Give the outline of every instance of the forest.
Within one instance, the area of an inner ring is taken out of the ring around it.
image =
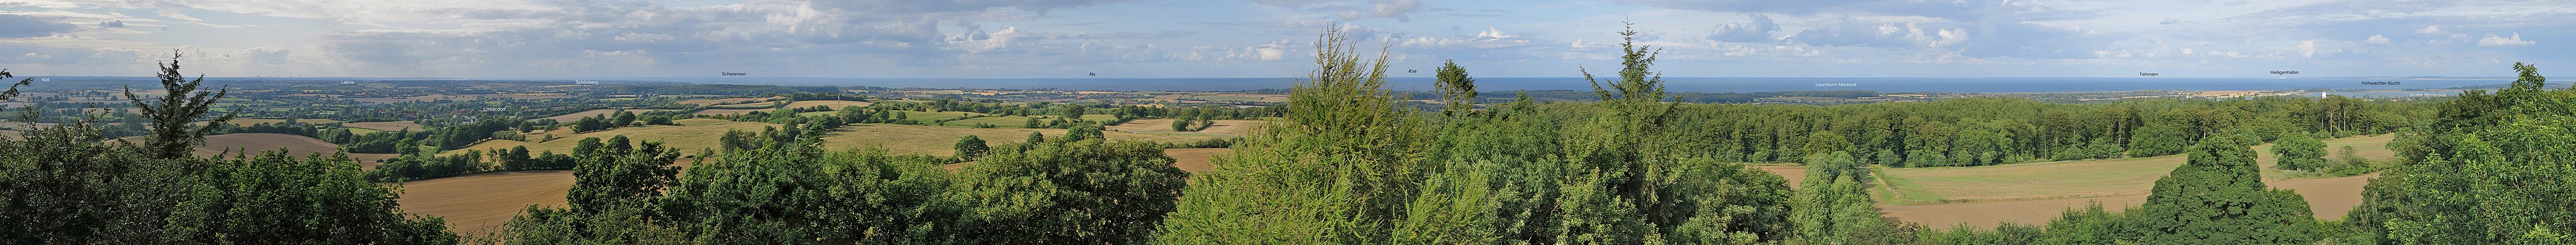
[[[1592,102],[1544,102],[1516,93],[1509,102],[1484,103],[1467,68],[1451,64],[1436,70],[1439,108],[1424,110],[1404,104],[1415,96],[1387,90],[1387,52],[1368,55],[1340,28],[1326,28],[1316,42],[1316,67],[1293,87],[1282,106],[1171,108],[989,103],[943,100],[704,117],[788,125],[758,132],[732,131],[719,138],[724,149],[692,153],[652,141],[588,138],[564,155],[520,149],[438,156],[426,154],[533,128],[571,127],[578,131],[651,124],[687,114],[616,112],[559,125],[511,118],[446,123],[437,129],[360,134],[313,125],[232,125],[212,107],[227,91],[206,91],[168,62],[159,74],[166,96],[131,98],[142,137],[132,142],[102,136],[97,115],[0,139],[0,220],[0,241],[15,244],[182,244],[213,243],[330,244],[763,244],[808,243],[925,244],[1661,244],[2238,244],[2261,243],[2400,244],[2567,244],[2576,241],[2576,123],[2576,88],[2550,89],[2533,66],[2517,64],[2518,79],[2508,88],[2435,101],[2379,101],[2344,98],[2169,99],[2073,104],[1997,99],[1822,106],[1688,103],[1664,88],[1653,47],[1623,41],[1620,66],[1599,76],[1582,67]],[[1956,167],[2184,154],[2189,161],[2158,181],[2143,206],[2075,209],[2046,224],[2005,224],[1992,229],[1938,228],[1881,217],[1867,191],[1874,168]],[[394,202],[401,191],[380,183],[482,171],[569,168],[575,178],[565,207],[529,206],[494,237],[468,237],[448,231],[440,218],[403,213]],[[958,140],[958,157],[892,154],[880,149],[825,150],[821,137],[844,124],[908,122],[898,110],[968,111],[1005,115],[1064,115],[1039,126],[1071,128],[1065,135]],[[1210,172],[1184,173],[1152,142],[1110,142],[1100,127],[1145,117],[1176,118],[1175,129],[1194,128],[1193,120],[1266,119],[1265,127],[1226,143],[1235,153],[1217,157]],[[2366,201],[2343,220],[2318,220],[2296,192],[2269,188],[2259,179],[2253,144],[2275,143],[2286,168],[2379,172],[2365,189]],[[222,132],[296,133],[410,152],[374,171],[363,171],[344,155],[231,154],[204,158],[186,153],[207,135]],[[2384,167],[2326,161],[2318,138],[2396,133],[2400,162]],[[1799,185],[1747,163],[1799,163],[1808,171]],[[1114,121],[1079,119],[1086,114],[1112,114]],[[968,160],[973,163],[953,172],[939,167]],[[16,97],[26,78],[0,96]],[[781,94],[820,92],[792,87]]]

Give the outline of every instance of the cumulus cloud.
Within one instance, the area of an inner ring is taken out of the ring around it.
[[[67,33],[81,28],[68,23],[63,23],[54,18],[37,17],[33,16],[10,14],[0,14],[0,38],[15,38],[44,37],[62,33]]]
[[[1718,25],[1714,33],[1705,38],[1709,40],[1727,42],[1763,42],[1775,40],[1771,32],[1779,31],[1781,27],[1773,19],[1766,15],[1755,14],[1751,16],[1753,22],[1745,23],[1731,23]]]
[[[112,20],[108,21],[99,23],[99,27],[104,28],[122,28],[126,27],[126,23],[121,20]]]
[[[2491,34],[2486,35],[2486,37],[2478,40],[2477,43],[2480,46],[2519,46],[2535,44],[2537,42],[2522,39],[2520,33],[2515,33],[2508,37],[2502,37]]]
[[[1946,23],[1902,22],[1888,22],[1880,23],[1854,22],[1847,20],[1842,23],[1808,28],[1785,38],[1799,43],[1821,46],[1854,46],[1936,48],[1965,42],[1970,38],[1962,28],[1940,28]],[[1932,24],[1936,27],[1926,28],[1924,24]]]
[[[2383,35],[2373,35],[2369,37],[2364,39],[2362,43],[2369,44],[2383,45],[2390,44],[2391,40]]]
[[[2429,25],[2424,28],[2418,29],[2415,33],[2419,34],[2438,35],[2445,34],[2449,32],[2442,30],[2439,25]]]

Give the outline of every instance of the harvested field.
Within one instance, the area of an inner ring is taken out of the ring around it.
[[[2024,224],[2043,224],[2058,217],[2067,209],[2080,209],[2098,201],[2108,210],[2116,212],[2142,205],[2149,195],[2143,194],[2081,198],[1986,202],[1918,205],[1879,206],[1884,216],[1908,222],[1921,223],[1931,227],[1944,228],[1960,225],[1982,229],[1991,228],[2003,221]],[[2265,181],[2270,188],[2294,190],[2307,201],[2317,219],[2340,220],[2362,201],[2361,190],[2369,179],[2376,178],[2376,174],[2333,178]]]
[[[366,122],[346,123],[342,125],[347,127],[373,129],[384,131],[399,131],[405,129],[409,129],[413,131],[422,131],[426,128],[412,121],[391,121],[389,122]]]
[[[1987,228],[2004,221],[2026,224],[2043,223],[2060,215],[2063,210],[2083,207],[2097,201],[2114,211],[2141,204],[2152,189],[2154,182],[2188,159],[2183,154],[2153,157],[1973,167],[1922,168],[1882,168],[1877,171],[1901,199],[1880,195],[1881,209],[1888,217],[1940,227],[1963,223],[1972,227]],[[2268,170],[2272,163],[2268,145],[2254,146],[2258,153],[2258,163],[2265,167],[2265,182],[2272,188],[2294,190],[2303,196],[2320,219],[2339,219],[2361,201],[2360,191],[2374,175],[2305,179],[2283,179],[2277,170]],[[2330,152],[2340,151],[2341,146],[2353,145],[2359,156],[2376,161],[2387,161],[2395,156],[2383,146],[2393,137],[2382,135],[2325,140]],[[1889,186],[1881,186],[1872,192],[1887,193]]]
[[[1806,170],[1804,166],[1770,166],[1757,165],[1751,166],[1761,170],[1773,173],[1785,178],[1789,187],[1793,188],[1798,188],[1800,184],[1804,181]]]
[[[297,135],[261,133],[243,133],[206,136],[205,144],[194,149],[192,155],[203,156],[212,156],[225,153],[227,149],[237,153],[245,151],[255,154],[284,149],[289,156],[304,157],[313,154],[330,154],[338,151],[339,146],[313,138]],[[354,154],[348,154],[364,169],[370,169],[379,164],[374,160],[394,157],[395,154]],[[120,139],[140,144],[143,140],[143,136]]]
[[[2353,147],[2355,156],[2374,161],[2383,161],[2395,159],[2395,152],[2387,148],[2387,144],[2393,141],[2393,134],[2323,140],[2326,145],[2326,158],[2330,161],[2339,160],[2343,152],[2343,147],[2349,146]],[[2269,144],[2251,147],[2257,152],[2257,162],[2263,169],[2262,173],[2265,179],[2275,179],[2284,178],[2284,171],[2272,168],[2278,164]]]
[[[585,111],[550,117],[546,117],[541,119],[553,119],[559,122],[571,122],[586,117],[592,117],[602,115],[609,115],[615,113],[618,109],[600,109],[596,110]],[[636,113],[652,111],[672,111],[668,109],[626,109],[625,111]]]
[[[500,230],[508,220],[530,205],[561,207],[568,205],[566,194],[574,183],[572,172],[567,170],[549,170],[485,173],[415,181],[402,183],[403,193],[398,202],[403,210],[408,213],[443,217],[449,224],[449,229],[463,235],[491,234]]]
[[[1187,149],[1170,149],[1164,150],[1165,154],[1175,159],[1174,166],[1185,172],[1198,173],[1207,171],[1213,168],[1212,162],[1215,155],[1234,152],[1231,148],[1189,148]]]

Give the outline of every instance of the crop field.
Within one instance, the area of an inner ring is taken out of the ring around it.
[[[595,110],[585,111],[543,118],[541,119],[553,119],[559,122],[571,122],[581,118],[612,114],[619,110],[613,109],[599,109]],[[628,109],[629,112],[640,113],[650,111],[670,111],[667,109]]]
[[[297,135],[260,133],[214,135],[205,137],[205,144],[195,148],[192,154],[199,156],[213,156],[231,150],[236,154],[245,150],[253,154],[284,149],[288,155],[301,158],[313,154],[330,154],[338,151],[338,145],[322,141],[314,138]],[[354,154],[348,154],[358,162],[362,169],[370,169],[379,164],[374,160],[394,157],[394,154]],[[140,144],[143,140],[142,136],[121,139]]]
[[[1213,168],[1212,163],[1215,155],[1231,153],[1234,149],[1226,148],[1188,148],[1186,149],[1169,149],[1165,150],[1165,154],[1175,159],[1174,166],[1185,172],[1196,173],[1207,171]]]
[[[486,173],[406,182],[402,184],[403,192],[398,202],[406,213],[443,217],[451,230],[466,235],[496,233],[507,221],[530,205],[561,207],[568,205],[567,195],[575,180],[570,170],[549,170]]]
[[[389,122],[367,122],[345,123],[343,126],[354,128],[361,128],[378,130],[383,131],[397,131],[405,129],[410,129],[413,131],[422,131],[424,127],[412,121],[391,121]]]
[[[1876,169],[1883,184],[1872,189],[1888,217],[1940,227],[1963,223],[1973,227],[1990,227],[2002,221],[2030,224],[2046,222],[2068,208],[2080,208],[2097,201],[2114,210],[2140,204],[2152,189],[2155,181],[2186,161],[2185,154],[2151,157],[2041,163],[1975,167],[1883,168]],[[2303,179],[2283,179],[2267,170],[2265,180],[2271,187],[2294,190],[2303,195],[2319,218],[2339,219],[2361,201],[2360,190],[2373,175]],[[2325,140],[2331,153],[2347,145],[2355,146],[2357,155],[2375,161],[2386,161],[2394,156],[2383,146],[2394,137],[2383,135]],[[2272,163],[2266,146],[2255,146],[2260,154],[2259,163],[2268,168]],[[1785,171],[1765,168],[1786,175]]]
[[[728,130],[760,131],[765,127],[774,127],[779,125],[759,122],[739,122],[716,119],[684,119],[676,121],[680,126],[664,125],[654,125],[617,128],[578,134],[556,134],[555,140],[542,142],[529,142],[509,140],[490,140],[463,149],[480,149],[486,151],[511,148],[517,146],[527,146],[532,153],[537,152],[552,151],[561,154],[570,154],[580,139],[593,137],[605,139],[621,135],[626,136],[632,140],[664,142],[666,147],[675,148],[686,154],[694,154],[700,149],[713,149],[721,147],[718,139]],[[453,154],[459,151],[451,151],[443,154]]]
[[[979,124],[991,124],[997,127],[1020,128],[1027,124],[1027,120],[1033,117],[1021,116],[990,116],[952,121],[942,123],[942,125],[951,126],[973,126]],[[1048,119],[1039,119],[1043,121]]]

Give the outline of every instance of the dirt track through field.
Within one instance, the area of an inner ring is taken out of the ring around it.
[[[466,235],[484,234],[498,231],[513,217],[529,205],[560,207],[567,205],[567,195],[574,181],[571,171],[564,170],[486,173],[416,181],[402,184],[404,192],[399,201],[402,209],[408,213],[443,217],[449,224],[450,230]]]

